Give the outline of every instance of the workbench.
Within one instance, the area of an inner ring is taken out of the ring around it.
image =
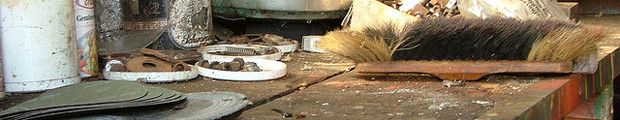
[[[297,90],[292,93],[245,111],[239,118],[246,119],[274,119],[283,118],[282,114],[274,111],[273,109],[292,114],[289,119],[299,119],[303,118],[318,119],[472,119],[608,119],[612,117],[613,80],[620,74],[620,53],[618,49],[620,45],[620,35],[618,29],[620,22],[614,21],[615,17],[606,17],[604,18],[585,18],[583,24],[603,25],[610,33],[603,38],[598,50],[598,70],[593,74],[564,74],[542,75],[492,75],[479,80],[465,83],[461,86],[446,87],[444,81],[426,75],[414,74],[376,75],[368,75],[357,73],[353,70],[327,79],[309,87]]]
[[[477,81],[467,82],[460,86],[445,87],[443,81],[428,76],[415,74],[381,75],[367,75],[356,73],[355,70],[338,75],[301,90],[297,90],[290,94],[271,101],[267,103],[245,111],[240,117],[244,119],[275,119],[282,118],[282,115],[271,109],[277,109],[294,115],[291,119],[300,118],[323,119],[409,119],[413,118],[420,119],[453,119],[457,118],[466,119],[544,119],[583,118],[602,119],[611,116],[611,111],[613,88],[611,83],[614,77],[618,75],[618,67],[612,63],[618,63],[618,47],[601,47],[600,52],[598,71],[594,74],[573,74],[528,76],[514,75],[492,75]]]
[[[224,91],[241,93],[247,95],[251,103],[240,115],[239,119],[283,119],[282,113],[277,113],[274,109],[293,115],[284,119],[462,119],[569,119],[573,118],[600,119],[611,119],[613,88],[612,82],[620,72],[620,54],[618,48],[620,44],[620,33],[610,33],[601,43],[598,50],[598,70],[593,74],[560,74],[526,75],[501,74],[488,76],[476,81],[466,81],[461,85],[446,87],[444,83],[453,81],[443,81],[431,76],[422,74],[402,74],[376,75],[362,74],[355,72],[354,63],[346,58],[331,54],[300,52],[296,52],[289,54],[292,59],[286,62],[288,73],[285,77],[274,80],[251,82],[223,81],[203,77],[181,82],[153,84],[149,85],[167,88],[187,93],[217,91]],[[39,92],[29,94],[10,94],[0,102],[0,108],[5,109],[40,95]],[[612,17],[606,23],[615,23],[608,28],[616,32],[620,22],[614,22]],[[595,19],[593,23],[605,25]]]

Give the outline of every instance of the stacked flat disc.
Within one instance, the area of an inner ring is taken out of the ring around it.
[[[73,116],[79,114],[86,114],[100,112],[108,110],[158,105],[178,102],[187,98],[183,93],[163,88],[146,86],[134,82],[118,81],[96,81],[73,85],[49,91],[36,98],[10,108],[0,113],[0,119],[48,119],[62,117]]]
[[[249,101],[245,95],[237,93],[227,92],[201,92],[199,93],[187,93],[187,98],[184,102],[145,108],[131,110],[112,112],[101,114],[81,116],[78,116],[68,119],[73,120],[91,120],[95,119],[100,120],[202,120],[225,119],[234,119],[244,111],[241,110],[248,105]]]

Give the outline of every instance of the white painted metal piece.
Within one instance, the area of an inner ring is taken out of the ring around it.
[[[311,52],[326,53],[328,52],[322,49],[321,49],[317,46],[316,45],[317,42],[320,41],[322,36],[318,36],[312,35],[314,36],[303,36],[302,39],[302,50]]]
[[[280,60],[283,54],[279,49],[276,53],[260,55],[244,56],[223,55],[212,54],[210,53],[225,51],[227,50],[227,47],[239,48],[260,49],[273,49],[273,47],[261,45],[241,44],[223,44],[219,45],[211,45],[202,47],[198,49],[198,52],[202,53],[204,55],[202,56],[204,60],[210,60],[229,59],[240,58],[247,59],[245,58],[256,59],[257,59]]]
[[[226,1],[221,0],[217,0],[213,2],[221,3],[226,6],[235,8],[254,9],[262,10],[283,11],[328,11],[347,10],[351,4],[353,0],[224,0]]]
[[[256,72],[250,72],[230,71],[226,71],[210,69],[198,66],[197,67],[200,75],[207,77],[221,80],[242,81],[258,81],[269,80],[279,78],[285,76],[287,73],[287,65],[281,62],[273,60],[259,59],[244,59],[245,62],[255,62],[262,71]],[[209,62],[215,61],[222,62],[231,62],[234,58],[228,59],[209,60]]]
[[[198,71],[196,67],[195,66],[191,66],[191,70],[189,71],[164,72],[120,72],[110,71],[112,65],[116,64],[123,65],[123,63],[117,60],[112,60],[107,63],[103,71],[104,78],[108,80],[113,80],[134,81],[150,83],[170,82],[181,81],[185,81],[193,79],[197,77],[198,75]]]
[[[299,43],[295,40],[290,40],[294,43],[290,44],[282,45],[277,45],[273,47],[275,47],[281,51],[281,52],[285,53],[289,53],[293,52],[298,49]]]
[[[3,70],[6,92],[38,92],[72,84],[79,83],[81,79],[78,74],[78,59],[75,32],[73,4],[72,0],[2,0],[0,3],[0,26],[1,28],[0,33],[2,41]]]

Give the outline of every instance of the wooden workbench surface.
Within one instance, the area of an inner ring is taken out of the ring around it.
[[[285,62],[288,66],[288,74],[282,78],[268,81],[246,82],[224,81],[200,77],[189,81],[170,83],[153,84],[149,85],[167,88],[187,93],[217,91],[237,92],[247,95],[253,105],[247,107],[240,117],[242,119],[282,119],[282,114],[271,110],[276,109],[294,115],[285,119],[429,119],[453,119],[457,118],[466,119],[483,118],[498,119],[502,118],[511,119],[522,117],[535,118],[559,118],[564,117],[589,98],[598,94],[620,73],[620,66],[614,64],[620,62],[620,54],[617,49],[620,44],[620,34],[611,33],[602,43],[599,49],[599,67],[597,73],[588,75],[569,74],[557,75],[537,75],[533,76],[515,75],[494,75],[475,81],[469,81],[461,85],[446,87],[444,81],[424,75],[414,74],[384,75],[370,75],[355,73],[353,61],[331,54],[296,52],[290,55],[291,61]],[[5,109],[37,96],[41,93],[32,94],[15,94],[9,95],[0,101],[0,109]]]
[[[329,79],[300,91],[293,93],[247,111],[242,114],[240,118],[249,119],[271,119],[282,118],[282,114],[273,111],[272,109],[276,109],[293,114],[293,120],[297,117],[306,117],[312,119],[389,119],[397,118],[402,119],[412,118],[431,119],[448,119],[455,118],[472,119],[477,117],[498,105],[507,102],[510,96],[518,96],[533,83],[546,78],[544,77],[492,76],[479,81],[463,83],[465,85],[457,86],[445,87],[443,81],[433,78],[425,77],[421,77],[414,74],[408,75],[403,74],[399,75],[388,75],[376,76],[362,75],[355,72],[349,72]]]
[[[345,58],[333,55],[302,52],[297,52],[290,55],[292,59],[288,62],[286,62],[288,71],[286,76],[278,79],[265,81],[248,82],[230,81],[215,80],[208,78],[200,77],[196,79],[185,82],[158,84],[152,84],[155,86],[167,88],[187,93],[198,92],[220,91],[235,92],[247,95],[250,101],[257,106],[272,100],[291,93],[299,89],[322,81],[328,78],[342,73],[349,70],[354,66],[353,62]]]

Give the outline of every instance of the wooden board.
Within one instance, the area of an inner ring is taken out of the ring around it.
[[[477,80],[489,74],[502,73],[570,73],[572,69],[572,62],[541,62],[519,61],[391,61],[389,62],[377,62],[361,63],[356,66],[356,71],[362,73],[425,73],[430,74],[445,80]]]
[[[289,95],[274,100],[268,103],[246,111],[240,115],[240,119],[281,119],[282,115],[270,109],[278,109],[293,115],[290,119],[295,119],[299,116],[305,116],[305,119],[322,119],[326,120],[347,119],[353,120],[362,119],[375,119],[379,120],[394,119],[473,119],[492,109],[497,105],[505,103],[512,100],[508,99],[511,96],[519,96],[523,90],[527,89],[531,84],[546,78],[534,77],[494,76],[488,79],[474,82],[467,82],[462,86],[445,87],[442,81],[437,79],[406,74],[385,76],[369,76],[360,74],[354,71],[350,72],[329,79]]]
[[[274,99],[291,93],[302,87],[305,87],[322,81],[332,76],[334,76],[351,69],[354,65],[352,61],[348,59],[330,54],[300,52],[296,52],[291,55],[292,61],[286,62],[288,71],[287,75],[281,78],[273,80],[250,82],[224,81],[220,80],[216,80],[200,76],[196,79],[185,82],[158,84],[151,84],[154,86],[162,87],[187,93],[211,91],[218,91],[235,92],[247,95],[250,101],[256,106],[270,101]]]

